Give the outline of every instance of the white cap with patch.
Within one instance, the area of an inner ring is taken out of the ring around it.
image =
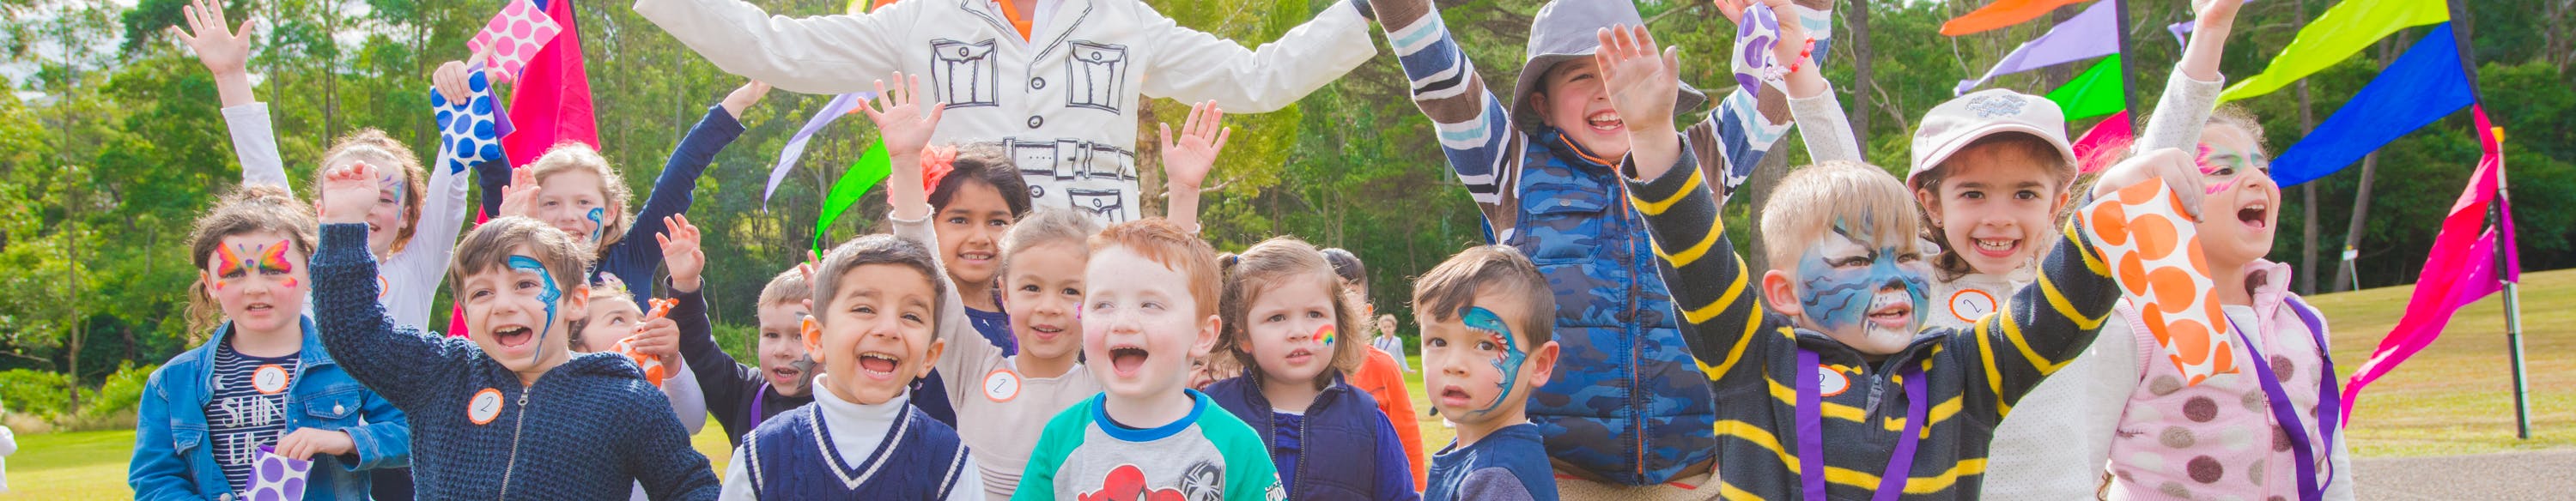
[[[1919,178],[1965,147],[1986,136],[2004,133],[2022,133],[2039,137],[2055,147],[2063,158],[2062,167],[2071,171],[2077,164],[2070,143],[2066,138],[2064,114],[2056,103],[2045,98],[1999,89],[1988,89],[1952,99],[1933,108],[1918,127],[1912,141],[1912,164],[1906,179],[1909,188],[1915,188]]]

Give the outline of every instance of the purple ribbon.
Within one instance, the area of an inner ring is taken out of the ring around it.
[[[1796,388],[1798,392],[1797,424],[1800,470],[1805,499],[1809,501],[1828,501],[1823,461],[1820,380],[1813,371],[1821,369],[1816,353],[1803,347],[1799,349]],[[1908,401],[1906,422],[1900,438],[1882,474],[1881,482],[1873,497],[1873,501],[1895,501],[1903,495],[1928,411],[1927,384],[1919,363],[1908,363],[1899,375]]]
[[[2320,379],[2319,404],[2315,409],[2326,411],[2313,413],[2318,423],[2319,441],[2311,442],[2294,406],[2267,358],[2250,339],[2243,328],[2230,317],[2229,322],[2236,332],[2255,369],[2253,376],[2259,380],[2265,392],[2269,408],[2276,422],[2287,435],[2295,458],[2300,492],[2302,501],[2316,501],[2321,499],[2325,485],[2318,480],[2316,459],[2318,444],[2331,448],[2339,427],[2340,395],[2331,358],[2321,355],[2323,375]],[[2327,344],[2321,320],[2311,311],[2295,303],[2283,305],[2298,315],[2309,329],[2321,352]]]

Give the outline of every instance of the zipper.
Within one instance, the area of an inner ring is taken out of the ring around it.
[[[1302,416],[1298,424],[1298,432],[1300,436],[1300,462],[1305,464],[1301,464],[1297,472],[1293,475],[1287,488],[1288,492],[1297,492],[1296,487],[1308,473],[1312,470],[1313,462],[1307,460],[1315,455],[1304,452],[1310,448],[1306,444],[1311,442],[1312,435],[1309,429],[1324,401],[1324,395],[1319,392],[1316,403],[1310,405],[1306,415]]]
[[[1652,405],[1640,389],[1644,376],[1638,372],[1642,356],[1639,340],[1645,334],[1637,321],[1641,292],[1640,277],[1636,272],[1635,262],[1650,254],[1653,249],[1644,249],[1647,253],[1640,253],[1637,239],[1631,237],[1629,244],[1629,263],[1623,263],[1624,273],[1629,274],[1627,281],[1626,307],[1622,313],[1626,318],[1621,323],[1626,324],[1628,345],[1625,350],[1629,358],[1626,370],[1628,374],[1630,408],[1641,410],[1631,420],[1629,431],[1635,438],[1633,473],[1642,477],[1648,473],[1647,431],[1644,423],[1651,418],[1642,411]],[[1632,207],[1624,207],[1620,212],[1618,234],[1634,235],[1635,218],[1643,217]],[[1613,195],[1622,199],[1628,198],[1624,181],[1613,179],[1609,184],[1615,188]]]
[[[505,500],[509,498],[508,494],[512,475],[514,471],[516,454],[519,450],[521,435],[524,429],[525,412],[528,406],[531,386],[523,388],[518,400],[518,408],[517,415],[514,419],[514,428],[510,451],[506,462],[500,499]]]

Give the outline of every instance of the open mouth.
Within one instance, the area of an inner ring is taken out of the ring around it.
[[[2011,257],[2021,244],[2021,239],[2002,239],[1974,238],[1974,251],[1987,257],[2002,258]]]
[[[1034,339],[1041,341],[1052,341],[1062,336],[1066,329],[1062,327],[1044,324],[1037,324],[1031,323],[1026,328]]]
[[[894,355],[872,351],[860,353],[857,366],[861,375],[873,379],[884,380],[893,379],[900,364],[900,359]]]
[[[1586,120],[1588,126],[1596,132],[1607,133],[1617,132],[1624,129],[1624,121],[1613,111],[1601,111],[1588,116]]]
[[[1313,361],[1315,358],[1311,350],[1301,348],[1292,351],[1284,359],[1289,365],[1296,366],[1302,366]]]
[[[1472,404],[1473,397],[1462,388],[1455,385],[1445,385],[1438,394],[1438,402],[1441,406],[1457,408],[1467,407]]]
[[[1141,347],[1135,346],[1121,346],[1111,348],[1109,351],[1113,373],[1123,377],[1131,377],[1136,375],[1150,356],[1149,352]]]
[[[2240,222],[2250,228],[2260,230],[2269,226],[2269,208],[2267,203],[2258,201],[2240,208],[2237,212],[2237,217]]]
[[[779,366],[769,368],[764,371],[771,380],[773,385],[777,385],[786,382],[796,381],[802,372],[792,367]]]
[[[245,313],[265,313],[274,310],[274,306],[267,303],[253,303],[243,308]]]
[[[1882,291],[1873,298],[1872,308],[1867,316],[1869,322],[1879,327],[1892,330],[1903,330],[1911,326],[1914,320],[1914,307],[1911,296],[1901,291]]]
[[[955,255],[960,261],[968,263],[983,264],[992,262],[996,255],[994,252],[987,250],[975,250],[971,251],[961,251]]]
[[[491,331],[497,344],[505,348],[516,348],[526,345],[535,338],[535,330],[525,326],[510,325],[496,328]]]

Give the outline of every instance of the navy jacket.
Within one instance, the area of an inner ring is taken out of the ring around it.
[[[1331,386],[1327,387],[1305,411],[1298,436],[1301,443],[1294,463],[1279,470],[1291,500],[1412,500],[1420,498],[1412,489],[1410,467],[1388,419],[1378,408],[1374,397],[1336,378]],[[1272,406],[1261,391],[1257,376],[1248,373],[1211,384],[1206,392],[1211,400],[1255,429],[1275,454],[1279,439]]]

